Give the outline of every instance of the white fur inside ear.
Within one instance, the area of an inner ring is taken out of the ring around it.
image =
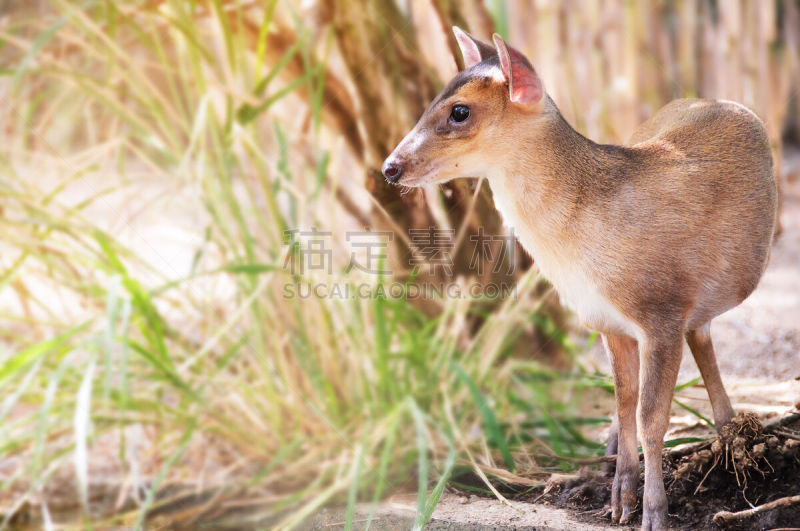
[[[492,38],[500,61],[500,65],[509,89],[509,95],[510,101],[527,105],[537,104],[542,98],[544,94],[544,89],[540,79],[522,53],[508,46],[499,35],[495,33]]]
[[[466,68],[470,68],[481,61],[481,56],[479,48],[472,38],[465,32],[456,26],[453,26],[453,31],[460,48]]]
[[[511,71],[511,61],[509,52],[505,43],[499,35],[495,33],[492,37],[500,62],[501,68],[504,74],[510,79]]]

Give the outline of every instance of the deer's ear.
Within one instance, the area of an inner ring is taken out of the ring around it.
[[[509,95],[510,101],[526,105],[535,105],[540,102],[544,94],[544,88],[541,80],[528,60],[521,52],[507,45],[499,35],[495,33],[493,39],[500,62],[500,65],[509,87]]]
[[[490,45],[474,38],[457,26],[453,26],[453,31],[461,51],[465,65],[467,69],[487,58],[496,54],[495,49]]]

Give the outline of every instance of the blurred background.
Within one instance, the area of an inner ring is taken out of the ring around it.
[[[728,98],[757,111],[769,131],[782,189],[797,179],[796,145],[800,137],[800,4],[796,0],[552,1],[539,0],[169,1],[0,1],[0,426],[0,522],[5,526],[92,522],[98,525],[251,525],[295,527],[330,503],[346,509],[342,525],[353,526],[355,508],[400,492],[415,492],[416,525],[427,523],[444,489],[466,485],[480,493],[536,487],[552,472],[574,469],[577,458],[602,454],[613,391],[593,336],[577,327],[525,253],[497,237],[488,243],[492,262],[511,266],[474,268],[476,236],[509,235],[495,211],[487,183],[467,179],[419,191],[386,186],[379,165],[463,62],[450,28],[455,24],[486,40],[495,31],[528,55],[562,113],[576,129],[596,141],[624,143],[635,127],[671,99],[682,97]],[[407,297],[370,295],[389,285],[512,286],[513,295]],[[371,252],[352,244],[366,230],[392,236],[379,251],[380,272],[352,266],[353,258]],[[435,227],[448,233],[446,267],[428,267],[433,257],[415,237]],[[790,325],[784,361],[790,366],[800,341]],[[702,424],[711,408],[679,404]],[[292,267],[315,251],[325,267]],[[358,296],[333,296],[346,287],[367,286]],[[691,377],[681,389],[698,386]]]

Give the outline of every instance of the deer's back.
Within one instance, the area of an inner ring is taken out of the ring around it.
[[[662,141],[689,157],[698,157],[717,160],[724,163],[723,157],[732,156],[740,159],[745,153],[749,152],[771,161],[768,136],[761,120],[750,110],[744,106],[735,102],[723,100],[695,99],[679,99],[671,102],[663,107],[652,117],[637,128],[629,141],[629,145]]]
[[[595,261],[615,264],[615,269],[601,272],[608,280],[608,290],[623,283],[630,288],[619,294],[618,304],[643,315],[662,314],[665,305],[674,307],[676,315],[690,308],[689,325],[699,325],[739,303],[753,291],[765,269],[775,220],[776,192],[769,141],[763,125],[756,115],[741,105],[730,102],[707,100],[677,100],[667,105],[637,129],[631,140],[624,176],[610,188],[605,213],[598,214],[606,227],[614,227],[597,240]]]

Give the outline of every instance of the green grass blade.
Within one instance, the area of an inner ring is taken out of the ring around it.
[[[118,292],[120,285],[122,279],[118,276],[114,276],[110,283],[107,297],[106,308],[107,316],[106,325],[104,333],[104,347],[105,357],[103,387],[103,401],[108,402],[111,391],[111,385],[113,358],[113,354],[116,338],[115,331],[118,314],[119,305],[118,300]]]
[[[59,334],[53,338],[30,346],[4,362],[0,368],[0,387],[2,387],[9,378],[14,378],[31,363],[41,356],[47,355],[53,353],[62,353],[70,348],[69,341],[83,331],[90,325],[91,321],[86,321]]]
[[[386,488],[387,478],[387,472],[390,462],[393,457],[393,452],[395,445],[397,430],[401,417],[398,410],[395,410],[394,419],[388,427],[388,432],[385,438],[376,480],[369,517],[365,525],[365,530],[369,529],[377,507],[377,504]]]
[[[417,496],[417,512],[415,522],[414,529],[421,529],[422,525],[422,517],[424,514],[426,506],[428,477],[428,444],[423,416],[413,399],[409,399],[410,409],[416,430],[417,460],[417,475],[418,483],[417,487],[418,491]]]
[[[133,528],[137,530],[142,530],[149,509],[155,499],[156,494],[161,484],[174,464],[179,460],[185,451],[195,431],[196,425],[195,420],[191,420],[189,425],[183,434],[178,444],[176,449],[163,465],[149,489],[146,497],[140,508],[136,523]]]
[[[692,387],[696,385],[701,381],[701,377],[697,377],[692,379],[682,384],[677,385],[674,390],[675,394],[687,388]]]
[[[92,354],[86,369],[78,391],[74,417],[74,435],[75,439],[74,462],[80,498],[84,514],[89,515],[88,449],[91,425],[91,407],[92,387],[95,369],[95,355]]]
[[[677,447],[678,445],[685,444],[705,441],[706,439],[695,437],[684,437],[680,438],[677,438],[664,441],[664,446],[667,448]]]
[[[500,451],[506,466],[512,473],[515,469],[513,458],[504,435],[494,414],[475,383],[466,373],[460,365],[453,361],[450,361],[450,368],[456,375],[467,387],[473,400],[477,406],[483,421],[484,428],[487,432],[487,437],[494,447]]]
[[[370,433],[370,426],[367,426],[364,433],[364,437],[357,447],[356,450],[352,468],[351,477],[352,478],[348,493],[344,528],[348,531],[352,530],[355,511],[361,477],[361,472],[364,462],[365,440]]]
[[[708,418],[695,409],[680,401],[676,398],[673,398],[673,402],[682,408],[698,418],[708,425],[710,427],[715,429],[715,424]]]
[[[447,439],[448,445],[448,454],[443,471],[438,481],[427,500],[423,514],[420,522],[422,526],[426,525],[430,520],[435,509],[441,498],[445,487],[451,476],[455,462],[456,454],[455,448],[449,435]]]
[[[52,39],[58,31],[71,21],[74,13],[60,17],[46,30],[38,35],[35,39],[31,47],[16,69],[12,81],[12,85],[14,92],[18,88],[23,76],[33,62],[35,58]],[[94,0],[85,3],[76,9],[87,10],[95,6],[99,1]]]

